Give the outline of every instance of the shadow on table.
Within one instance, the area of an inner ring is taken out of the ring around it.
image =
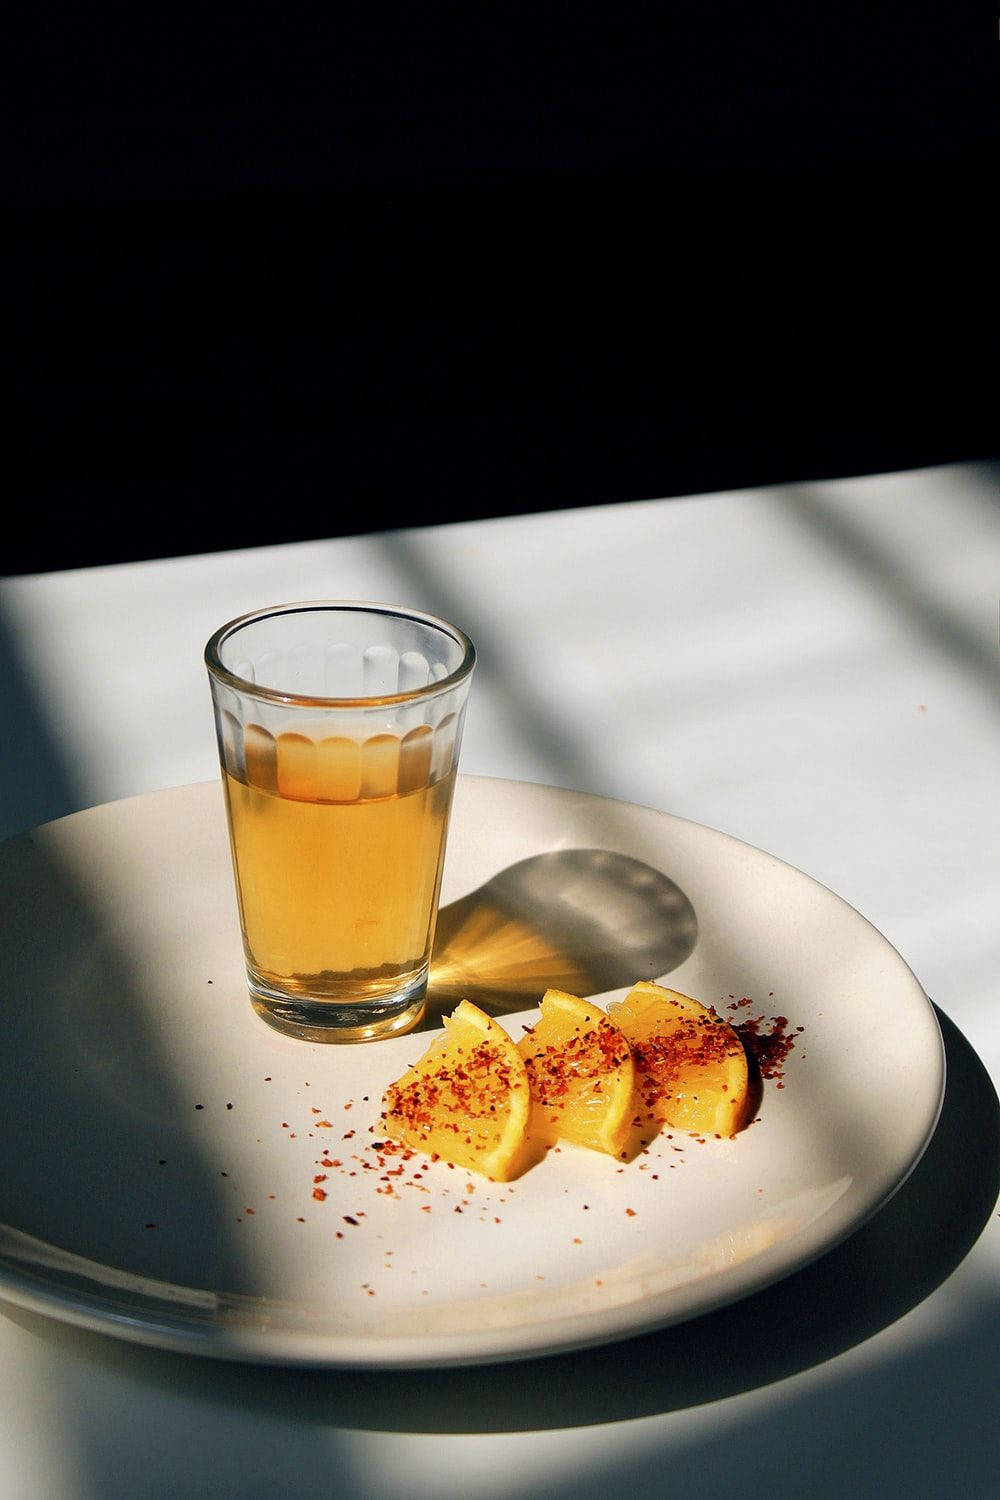
[[[640,977],[654,978],[672,971],[692,953],[697,937],[697,917],[685,893],[662,872],[635,858],[602,849],[577,848],[552,851],[525,859],[503,870],[478,889],[443,908],[439,915],[428,990],[428,1011],[423,1029],[440,1025],[441,1015],[465,998],[494,1015],[536,1006],[546,987],[562,988],[580,996],[595,996],[630,984]]]
[[[11,838],[38,825],[78,809],[85,802],[74,768],[74,757],[63,749],[51,728],[53,705],[45,701],[44,693],[34,679],[30,659],[30,649],[14,627],[4,619],[0,605],[0,700],[4,707],[3,732],[0,736],[0,839]]]
[[[940,1121],[923,1159],[888,1204],[851,1237],[811,1265],[752,1297],[690,1322],[619,1343],[536,1359],[488,1366],[438,1370],[330,1372],[235,1365],[136,1348],[12,1310],[8,1315],[78,1355],[160,1387],[175,1360],[185,1391],[226,1408],[231,1405],[283,1420],[384,1432],[457,1433],[512,1432],[612,1423],[717,1402],[795,1375],[860,1345],[917,1306],[945,1281],[971,1250],[993,1210],[1000,1187],[1000,1104],[985,1068],[957,1028],[938,1010],[947,1056],[947,1085]]]
[[[892,606],[896,614],[911,629],[915,640],[926,639],[933,649],[950,657],[956,669],[984,689],[990,702],[999,700],[995,644],[985,633],[924,585],[909,565],[881,540],[873,527],[856,524],[847,509],[828,499],[822,486],[796,484],[779,488],[774,494],[774,504],[821,539],[826,551],[838,554],[856,577]],[[1000,464],[989,462],[976,465],[976,478],[966,477],[962,498],[975,497],[982,508],[982,520],[995,509],[1000,488]]]

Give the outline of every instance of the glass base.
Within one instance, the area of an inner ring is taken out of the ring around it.
[[[248,976],[251,1003],[255,1011],[266,1023],[287,1036],[318,1043],[361,1043],[404,1034],[414,1029],[424,1016],[426,1005],[427,969],[416,979],[394,995],[351,1002],[348,998],[328,999],[289,994],[263,985],[252,975]]]

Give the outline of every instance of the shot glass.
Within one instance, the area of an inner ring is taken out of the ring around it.
[[[419,1023],[423,1009],[467,699],[476,660],[474,645],[461,629],[429,615],[391,605],[323,600],[279,605],[239,617],[216,630],[206,647],[249,991],[253,1007],[263,1019],[285,1034],[320,1042],[360,1042],[403,1033]]]

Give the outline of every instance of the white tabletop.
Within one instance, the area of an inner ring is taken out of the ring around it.
[[[975,464],[770,489],[606,506],[9,579],[0,592],[4,698],[0,838],[93,804],[218,776],[203,646],[217,624],[266,603],[320,596],[405,602],[462,624],[480,651],[461,764],[465,772],[564,786],[644,804],[723,830],[804,870],[856,906],[902,954],[939,1010],[950,1070],[941,1124],[922,1163],[890,1204],[848,1241],[784,1283],[696,1322],[589,1352],[467,1370],[349,1374],[224,1364],[149,1349],[6,1306],[0,1314],[0,1495],[6,1500],[273,1494],[487,1497],[697,1494],[992,1496],[1000,1461],[996,1416],[1000,1274],[997,973],[1000,969],[1000,468]]]

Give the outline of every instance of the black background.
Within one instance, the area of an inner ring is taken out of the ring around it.
[[[262,8],[133,17],[127,23],[44,6],[20,25],[9,106],[13,398],[8,408],[9,525],[0,574],[207,550],[526,511],[908,467],[997,454],[996,352],[997,14],[918,0],[909,6],[332,5],[312,13]]]

